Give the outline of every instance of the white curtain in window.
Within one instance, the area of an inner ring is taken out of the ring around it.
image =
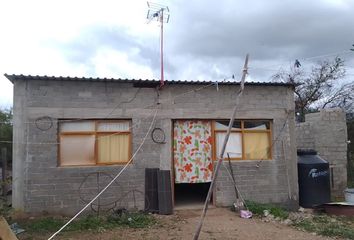
[[[94,153],[95,135],[61,135],[60,138],[60,166],[81,165],[95,165]]]
[[[98,125],[98,131],[103,132],[105,131],[110,132],[127,131],[131,130],[130,129],[129,126],[129,121],[125,121],[113,122],[106,121],[108,122],[99,122]]]
[[[241,158],[242,156],[242,140],[241,133],[238,133],[232,132],[229,137],[229,138],[225,151],[223,158],[227,159],[227,153],[229,153],[230,158]],[[221,151],[226,133],[222,132],[217,132],[216,135],[216,151],[217,157],[219,157],[221,153]]]
[[[60,124],[60,131],[63,132],[88,132],[95,131],[95,122],[93,121],[80,121],[72,122],[69,120],[67,121],[65,121]]]

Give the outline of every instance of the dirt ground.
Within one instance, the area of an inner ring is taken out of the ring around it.
[[[217,239],[260,240],[302,240],[306,239],[317,240],[331,239],[300,231],[280,223],[266,222],[256,218],[252,219],[241,219],[236,213],[232,212],[228,209],[222,208],[209,209],[209,210],[199,239]],[[83,239],[88,240],[90,239],[97,240],[136,239],[164,239],[162,240],[192,239],[198,221],[202,210],[178,210],[174,215],[168,216],[163,216],[155,215],[159,223],[148,229],[118,229],[97,233],[67,232],[54,239],[67,239],[78,240]],[[50,235],[30,237],[25,234],[19,239],[47,239]]]

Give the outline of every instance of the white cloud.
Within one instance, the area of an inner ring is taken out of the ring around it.
[[[134,49],[127,53],[117,51],[113,49],[107,48],[103,48],[98,51],[96,56],[90,61],[95,68],[95,72],[98,76],[102,77],[113,78],[130,78],[153,79],[153,73],[150,68],[143,65],[139,65],[134,62],[129,61],[129,57],[137,54],[136,49]]]
[[[240,77],[245,54],[250,52],[250,80],[266,81],[281,67],[288,67],[294,59],[315,56],[349,49],[354,42],[354,33],[351,29],[354,21],[354,2],[350,0],[296,1],[268,1],[258,0],[250,2],[225,0],[219,1],[202,0],[189,1],[185,0],[175,1],[166,0],[161,2],[170,6],[171,14],[170,22],[165,25],[165,79],[221,80],[234,74],[236,78]],[[159,30],[157,22],[146,23],[147,4],[145,0],[104,0],[100,1],[92,0],[34,0],[28,1],[13,0],[0,2],[0,30],[2,34],[0,38],[0,106],[10,104],[12,100],[12,84],[1,75],[5,73],[49,75],[136,78],[159,78]],[[354,69],[354,53],[345,55],[347,62],[347,72],[353,75]],[[308,64],[319,59],[312,59]]]
[[[6,73],[44,75],[87,76],[96,71],[101,77],[115,76],[134,77],[138,76],[144,78],[152,76],[152,69],[127,61],[127,53],[120,53],[116,51],[109,52],[105,49],[101,49],[91,61],[93,65],[79,64],[74,64],[67,60],[63,53],[63,49],[56,48],[53,42],[67,43],[80,36],[82,29],[97,25],[125,27],[132,36],[153,36],[157,30],[155,26],[146,24],[145,16],[147,7],[145,1],[116,1],[112,0],[96,1],[70,1],[66,0],[56,1],[37,0],[29,1],[0,1],[0,27],[2,34],[0,41],[0,105],[10,105],[12,101],[12,84],[2,75]]]

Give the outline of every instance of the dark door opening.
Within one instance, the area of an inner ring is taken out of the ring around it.
[[[190,208],[203,206],[204,203],[210,186],[210,182],[206,183],[181,183],[175,184],[175,189],[174,187],[175,195],[174,193],[175,199],[175,207],[185,207]],[[212,198],[211,201],[212,203]]]

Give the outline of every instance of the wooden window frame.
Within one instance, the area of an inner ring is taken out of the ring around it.
[[[273,156],[272,146],[273,146],[272,136],[273,122],[272,120],[268,119],[235,119],[235,121],[239,121],[241,124],[241,128],[237,130],[231,130],[231,133],[241,133],[241,137],[242,147],[241,145],[242,153],[242,157],[240,158],[231,157],[230,160],[235,161],[249,160],[251,161],[268,160],[272,160]],[[244,137],[245,133],[267,133],[269,141],[269,146],[270,150],[269,154],[269,158],[259,159],[249,159],[245,157],[245,144]],[[230,121],[226,119],[218,119],[212,121],[212,133],[213,143],[212,156],[214,161],[218,159],[216,144],[217,146],[217,141],[216,137],[217,133],[225,133],[228,131],[226,130],[217,130],[215,127],[217,121]],[[258,121],[265,121],[269,122],[269,129],[265,129],[261,130],[260,129],[254,130],[245,129],[244,124],[246,122],[253,122]],[[224,158],[225,161],[229,160],[226,158]]]
[[[90,121],[94,122],[95,127],[94,131],[87,131],[65,132],[61,132],[60,127],[60,122],[59,120],[58,133],[58,139],[59,143],[58,150],[58,163],[59,167],[70,167],[91,166],[95,166],[118,165],[122,165],[127,163],[131,159],[132,153],[132,133],[131,129],[132,121],[131,119],[107,120],[97,119],[83,119],[77,120],[73,119],[71,120],[65,119],[67,120],[62,120],[65,124],[65,121],[71,122]],[[91,135],[95,137],[94,150],[94,156],[95,164],[71,165],[62,165],[60,153],[61,143],[60,145],[61,136],[70,136],[74,136]],[[98,162],[98,139],[103,136],[118,135],[120,134],[129,135],[128,152],[128,160],[123,162],[99,163]],[[98,131],[98,125],[100,122],[105,123],[114,122],[112,123],[123,122],[129,122],[129,131]]]

